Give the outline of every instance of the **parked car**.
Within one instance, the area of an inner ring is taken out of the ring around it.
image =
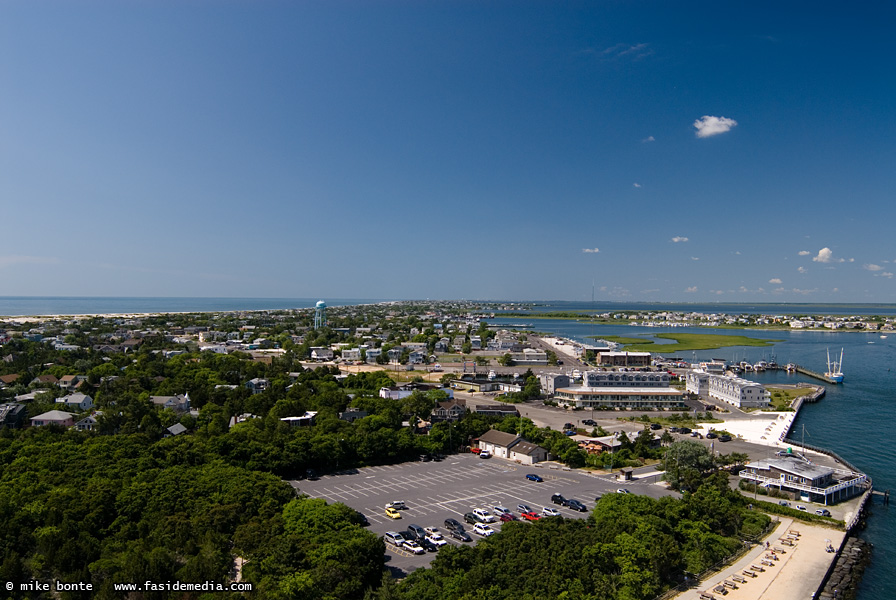
[[[477,508],[472,511],[479,519],[480,522],[485,523],[492,523],[497,521],[497,519],[491,512],[486,509],[481,508]]]
[[[521,516],[528,521],[536,521],[542,518],[538,514],[532,511],[526,511],[521,513]]]
[[[717,439],[721,442],[727,442],[731,441],[732,437],[730,435],[724,434],[726,435],[720,435]]]
[[[581,512],[586,512],[587,510],[586,506],[581,502],[577,500],[573,499],[566,499],[565,505],[569,508]]]
[[[499,517],[500,521],[503,522],[515,521],[518,520],[516,516],[511,513],[501,513]]]
[[[392,508],[398,510],[402,510],[406,509],[405,501],[391,501],[384,506],[387,508]]]
[[[491,458],[491,454],[488,450],[484,450],[479,453],[479,457],[482,459],[486,459]]]
[[[653,423],[650,425],[650,429],[653,430],[658,430],[662,428],[662,425],[658,423]]]
[[[630,494],[633,493],[624,488],[620,488],[615,491],[619,494]]]
[[[487,537],[493,535],[495,532],[491,527],[485,524],[481,523],[476,523],[473,528],[473,532],[481,536]]]
[[[719,435],[712,431],[709,431],[706,435],[705,437],[708,439],[714,439],[718,437],[718,436]]]
[[[821,516],[830,517],[832,516],[829,510],[827,509],[817,509],[814,514]]]
[[[519,504],[518,503],[517,508],[521,513],[526,512],[533,512],[531,508],[528,505],[524,504]]]
[[[407,531],[411,539],[421,539],[425,537],[426,533],[424,529],[420,526],[415,524],[411,524],[407,527]]]
[[[452,530],[450,533],[451,537],[456,539],[462,542],[471,542],[472,538],[462,529],[458,530]]]
[[[401,515],[399,511],[391,507],[386,507],[385,510],[385,515],[393,519],[400,519]]]
[[[402,547],[406,550],[415,554],[424,554],[425,552],[424,548],[419,545],[415,540],[406,540]]]
[[[542,515],[545,516],[561,516],[561,514],[558,510],[551,507],[544,507],[542,511]]]
[[[393,545],[399,547],[403,545],[405,541],[401,533],[395,532],[386,532],[384,535],[384,540],[388,543]]]
[[[575,430],[567,430],[563,431],[563,434],[567,436],[573,436],[577,434],[577,431]]]
[[[442,546],[447,544],[447,542],[441,534],[437,532],[427,534],[424,539],[430,543],[436,546]]]
[[[585,419],[581,422],[585,425],[592,426],[596,426],[597,424],[594,420],[590,419]]]
[[[427,534],[439,534],[441,533],[439,529],[437,527],[433,526],[429,526],[424,528]]]
[[[480,523],[481,519],[473,512],[469,512],[464,514],[464,521],[469,524],[473,524]]]
[[[493,507],[493,509],[494,513],[499,516],[502,514],[511,514],[511,511],[505,507],[504,507],[500,505],[497,505]]]
[[[803,505],[796,505],[796,509],[800,511],[807,511],[808,509]]]
[[[780,506],[789,507],[790,505],[791,504],[787,501],[785,500],[781,500],[778,502]]]
[[[312,469],[307,469],[306,474],[307,479],[310,480],[317,480],[320,478],[319,477],[316,472]]]
[[[370,525],[369,521],[366,516],[362,513],[356,511],[356,517],[358,522],[361,526],[365,526],[365,527]]]
[[[551,500],[554,504],[558,504],[563,505],[566,501],[566,499],[560,494],[556,493],[551,496]]]
[[[543,482],[543,478],[536,474],[527,474],[525,479],[535,482]]]
[[[439,547],[427,538],[422,538],[416,542],[427,552],[437,552]]]
[[[595,496],[595,503],[598,502],[602,498],[602,494],[597,494],[599,495]]]
[[[464,529],[463,525],[458,521],[452,518],[449,518],[444,521],[444,526],[450,531],[463,531]]]
[[[689,434],[693,431],[690,428],[686,427],[680,427],[679,429],[679,433],[685,434]]]
[[[671,433],[677,433],[681,430],[677,427],[673,426],[672,427],[668,427],[667,430],[668,431]]]

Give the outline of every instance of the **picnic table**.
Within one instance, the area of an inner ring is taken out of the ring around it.
[[[747,580],[745,579],[740,575],[735,574],[731,576],[731,577],[734,581],[741,584],[746,583]]]

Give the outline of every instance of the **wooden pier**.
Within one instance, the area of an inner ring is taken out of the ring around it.
[[[836,381],[826,376],[821,374],[797,365],[795,370],[799,373],[821,380],[827,383],[834,384],[838,383]]]

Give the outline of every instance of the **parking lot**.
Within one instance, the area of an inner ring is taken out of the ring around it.
[[[302,480],[289,482],[307,496],[345,504],[364,514],[370,522],[370,530],[380,536],[389,531],[404,531],[410,524],[439,527],[449,544],[463,544],[449,537],[443,525],[444,519],[453,518],[463,523],[463,515],[477,508],[507,507],[519,518],[518,504],[526,504],[539,514],[544,507],[557,508],[564,517],[585,518],[588,514],[551,503],[551,495],[555,493],[582,501],[589,511],[593,508],[595,497],[621,488],[656,498],[670,493],[652,477],[630,482],[617,481],[611,476],[595,476],[587,473],[563,470],[555,465],[523,466],[500,458],[482,459],[472,454],[451,455],[441,462],[419,462],[364,468],[327,476],[315,481]],[[408,572],[429,564],[435,554],[414,555],[387,543],[387,565],[395,571]],[[407,509],[400,511],[402,519],[393,519],[385,515],[385,506],[389,501],[405,501]],[[524,477],[528,473],[536,473],[545,480],[541,483],[529,481]],[[474,543],[480,538],[472,532],[472,525],[464,524]],[[491,524],[493,529],[500,530],[499,522]]]

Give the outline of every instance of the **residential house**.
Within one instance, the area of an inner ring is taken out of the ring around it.
[[[41,386],[57,385],[58,379],[54,375],[48,374],[44,374],[36,377],[30,382],[31,387],[36,385]]]
[[[83,381],[85,377],[81,375],[66,375],[59,379],[57,385],[64,390],[71,390],[75,389],[80,386]]]
[[[307,411],[301,416],[297,416],[281,418],[280,420],[288,424],[293,427],[314,426],[317,411]]]
[[[41,414],[30,419],[31,425],[34,427],[52,425],[56,425],[64,427],[71,427],[74,423],[74,415],[71,413],[58,410],[53,410]]]
[[[178,413],[185,413],[190,411],[190,402],[188,393],[183,395],[167,396],[150,396],[150,401],[154,404],[164,409],[169,408]]]
[[[4,386],[8,386],[13,384],[19,379],[20,375],[18,374],[9,374],[0,376],[0,387]]]
[[[440,421],[457,421],[465,415],[466,409],[465,404],[461,401],[455,399],[450,401],[442,402],[438,403],[437,407],[431,412],[431,421],[435,422]]]
[[[368,411],[361,410],[357,408],[349,407],[345,411],[338,413],[338,418],[345,421],[352,423],[369,415]]]
[[[358,346],[354,348],[347,348],[342,351],[342,359],[348,361],[361,361],[361,350]]]
[[[103,412],[97,411],[93,413],[75,423],[74,427],[81,431],[94,431],[98,426],[98,417],[102,415]]]
[[[181,435],[187,431],[186,427],[180,423],[177,423],[165,429],[164,435],[162,436],[166,438]]]
[[[268,389],[269,385],[269,380],[262,378],[255,378],[248,381],[245,385],[253,394],[259,394],[263,392]]]
[[[0,429],[6,427],[14,429],[21,428],[24,424],[27,414],[27,410],[24,404],[12,402],[0,404]]]
[[[311,359],[314,360],[328,361],[333,359],[334,353],[330,348],[322,347],[311,347]]]
[[[424,393],[437,390],[445,392],[449,398],[453,398],[453,390],[447,388],[443,388],[438,385],[410,382],[408,383],[381,388],[378,395],[383,398],[398,400],[410,396],[413,392],[418,391]]]
[[[92,398],[90,396],[80,393],[77,393],[58,398],[54,401],[58,404],[63,404],[66,409],[81,412],[91,409],[94,405]]]

